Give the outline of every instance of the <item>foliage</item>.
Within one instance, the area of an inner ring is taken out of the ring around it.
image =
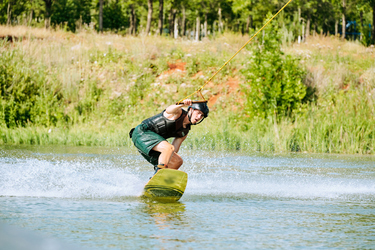
[[[19,126],[25,126],[26,124],[33,123],[47,126],[56,124],[58,120],[62,119],[64,116],[60,107],[61,105],[62,97],[58,90],[53,86],[46,83],[47,79],[43,73],[45,69],[43,66],[33,62],[24,56],[20,50],[14,49],[3,51],[0,55],[0,124],[9,128],[13,128]],[[18,57],[20,60],[13,60]]]
[[[0,83],[1,88],[0,117],[0,144],[42,144],[128,146],[132,145],[128,135],[129,130],[146,118],[164,109],[169,105],[192,93],[199,87],[242,45],[248,40],[247,36],[229,33],[219,36],[215,39],[196,42],[154,36],[122,37],[115,34],[96,34],[92,32],[82,32],[75,34],[68,32],[25,28],[23,33],[17,35],[25,40],[0,41]],[[375,154],[375,98],[375,66],[373,58],[374,49],[365,47],[357,42],[345,41],[332,37],[312,36],[307,43],[284,44],[280,49],[282,29],[273,27],[258,36],[258,42],[242,50],[202,91],[204,97],[209,98],[210,116],[204,123],[193,128],[183,147],[197,149],[220,150],[240,150],[350,153]],[[253,82],[261,78],[259,88],[274,106],[263,103],[263,115],[246,118],[249,113],[247,95],[255,94],[250,92],[249,78]],[[308,90],[300,80],[305,78],[305,72],[309,72],[304,83],[316,89],[315,102],[309,103]],[[13,28],[2,26],[1,30],[8,30]],[[307,95],[302,99],[304,87]],[[36,36],[29,36],[29,32]]]
[[[366,46],[370,46],[373,42],[373,40],[371,38],[371,32],[372,30],[370,26],[368,25],[366,25],[362,27],[359,24],[359,30],[362,35],[363,33],[361,43]]]
[[[164,15],[163,30],[173,36],[174,25],[177,21],[180,36],[185,36],[188,30],[190,34],[195,32],[196,23],[199,16],[200,23],[210,31],[209,37],[214,35],[223,30],[236,32],[244,34],[260,28],[264,23],[264,17],[269,13],[275,13],[288,1],[272,0],[263,1],[257,0],[221,0],[217,1],[209,0],[178,0],[164,0]],[[365,14],[363,22],[367,25],[374,22],[372,15],[375,0],[318,0],[293,0],[282,13],[284,22],[280,26],[284,25],[289,32],[289,40],[295,40],[306,32],[314,33],[333,34],[343,15],[347,21],[355,21],[360,22],[360,11]],[[6,24],[9,20],[12,25],[22,24],[37,27],[44,26],[47,12],[51,12],[51,25],[55,28],[59,27],[74,32],[82,26],[89,25],[98,31],[99,25],[99,0],[48,0],[52,5],[50,10],[46,11],[46,0],[2,0],[0,4],[0,24]],[[138,34],[144,33],[146,28],[147,12],[147,1],[131,0],[127,1],[111,0],[103,0],[103,27],[105,31],[110,31],[122,34],[127,34],[130,27],[130,4],[135,9],[136,29]],[[151,34],[158,34],[159,8],[159,2],[154,0],[151,28]],[[203,29],[198,37],[203,37]],[[374,34],[370,43],[374,43]],[[363,42],[368,45],[368,40]]]
[[[299,60],[289,55],[285,55],[281,49],[281,39],[276,26],[269,26],[266,30],[262,42],[255,48],[253,53],[245,67],[241,72],[245,77],[246,81],[241,90],[245,93],[247,100],[245,110],[247,115],[252,118],[255,117],[265,118],[276,115],[277,116],[292,115],[294,112],[303,108],[302,101],[305,97],[306,93],[306,86],[302,83],[306,73],[299,65]]]
[[[90,0],[56,0],[53,6],[54,14],[51,18],[51,24],[57,25],[66,23],[68,28],[67,30],[75,32],[77,27],[77,23],[80,25],[84,24],[88,24],[91,22],[90,7]]]
[[[123,30],[127,27],[129,27],[129,21],[128,14],[122,10],[120,2],[116,1],[112,1],[114,2],[110,2],[103,7],[103,28],[106,30],[112,30],[118,32],[119,30]],[[99,16],[95,14],[95,19],[96,23],[99,23]],[[99,30],[99,25],[97,25],[95,29]]]

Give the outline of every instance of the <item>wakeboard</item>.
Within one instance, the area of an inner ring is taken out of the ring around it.
[[[145,186],[141,197],[146,199],[164,202],[171,202],[178,201],[182,196],[185,190],[187,183],[187,175],[184,171],[169,169],[160,169],[148,182]]]

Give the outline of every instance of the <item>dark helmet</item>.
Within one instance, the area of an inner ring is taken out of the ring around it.
[[[188,107],[188,111],[190,108],[199,110],[203,112],[204,116],[204,118],[208,117],[209,111],[209,109],[206,102],[202,103],[194,103],[190,106]]]

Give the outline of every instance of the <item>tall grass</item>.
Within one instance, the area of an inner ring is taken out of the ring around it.
[[[215,39],[196,42],[151,36],[125,37],[112,34],[100,35],[88,32],[75,34],[17,27],[13,28],[0,27],[0,36],[13,35],[23,39],[12,42],[0,41],[0,51],[2,58],[9,57],[10,63],[0,66],[9,70],[9,65],[13,65],[13,81],[18,88],[32,82],[38,90],[35,112],[22,124],[6,125],[3,118],[8,114],[0,108],[0,117],[3,121],[0,127],[0,144],[41,144],[120,146],[131,146],[128,131],[144,119],[161,111],[166,107],[193,92],[239,48],[247,41],[248,37],[231,34],[226,34]],[[373,48],[367,48],[355,42],[344,42],[332,37],[311,37],[306,43],[283,46],[284,53],[302,58],[300,63],[309,72],[304,82],[316,91],[317,100],[292,118],[280,117],[270,117],[266,119],[253,119],[244,112],[245,97],[238,89],[245,81],[239,70],[245,66],[256,42],[243,50],[203,91],[205,98],[209,99],[210,115],[202,125],[194,126],[183,146],[196,149],[223,150],[322,152],[373,154],[375,149],[374,119],[375,105],[375,52]],[[184,71],[172,70],[171,64],[184,63]],[[228,82],[237,81],[237,89],[233,89]]]

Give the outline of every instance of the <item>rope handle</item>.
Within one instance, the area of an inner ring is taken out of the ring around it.
[[[205,100],[200,100],[202,101],[192,101],[192,104],[199,103],[206,103],[209,101]],[[180,105],[181,103],[182,102],[177,102],[176,105]]]

